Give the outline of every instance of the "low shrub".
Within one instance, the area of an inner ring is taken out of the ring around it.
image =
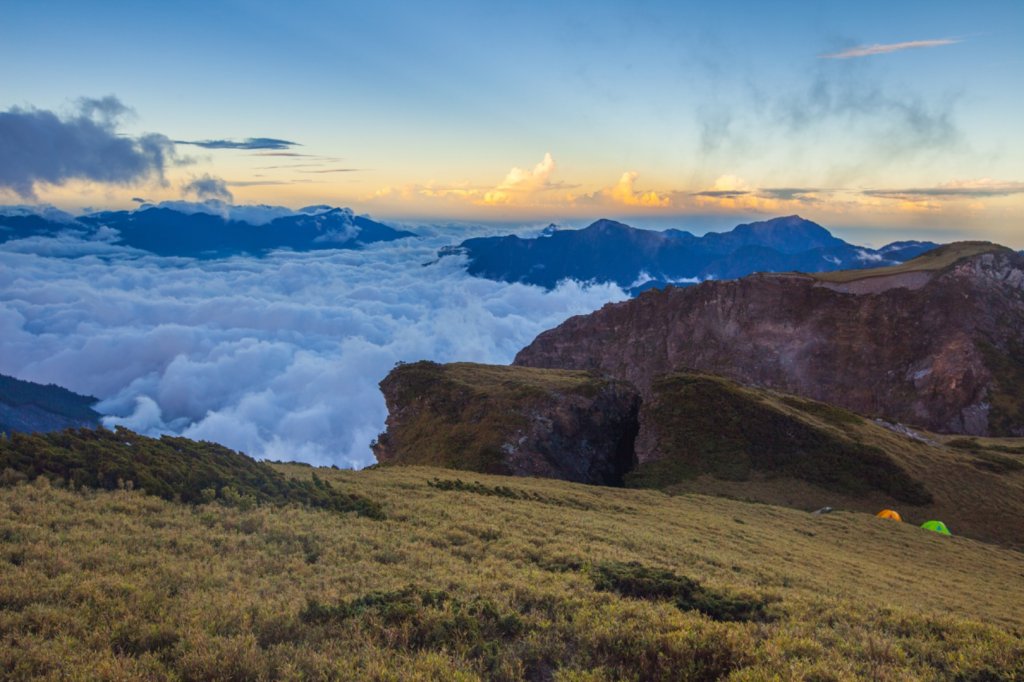
[[[636,562],[626,563],[609,561],[596,564],[590,568],[590,575],[596,589],[615,593],[625,597],[655,601],[670,601],[682,611],[696,610],[718,621],[765,621],[769,619],[765,610],[767,601],[763,598],[736,595],[707,588],[691,578],[680,576],[668,570],[649,567]]]
[[[292,503],[339,512],[351,512],[374,519],[384,519],[384,511],[379,503],[364,496],[340,491],[314,474],[311,481],[287,478],[267,464],[213,443],[166,436],[156,439],[145,437],[122,428],[112,430],[100,429],[71,429],[61,432],[41,434],[14,434],[0,442],[0,483],[17,483],[21,478],[65,483],[77,489],[84,487],[110,490],[136,488],[165,499],[197,504],[216,500],[244,510],[265,503],[283,504]]]

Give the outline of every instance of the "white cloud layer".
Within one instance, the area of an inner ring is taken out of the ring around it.
[[[217,262],[155,257],[108,243],[73,238],[21,240],[0,246],[0,373],[43,383],[55,383],[99,397],[108,425],[121,424],[146,434],[172,433],[218,442],[260,457],[359,467],[373,462],[368,443],[383,429],[386,409],[377,384],[397,361],[434,360],[506,363],[540,331],[626,295],[614,285],[585,287],[571,281],[552,290],[467,277],[460,258],[449,257],[431,265],[437,248],[469,236],[464,230],[435,228],[427,237],[374,245],[363,250],[273,254],[263,259],[240,257]]]

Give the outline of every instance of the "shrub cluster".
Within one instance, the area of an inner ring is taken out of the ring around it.
[[[538,493],[515,489],[507,486],[488,486],[478,482],[466,483],[460,479],[448,480],[435,478],[427,482],[428,486],[439,490],[467,492],[482,495],[518,500],[531,501],[584,510],[593,509],[590,505],[578,500],[545,496]]]
[[[136,488],[165,499],[197,504],[218,500],[228,505],[247,508],[266,503],[284,504],[292,502],[338,512],[354,512],[362,516],[379,519],[385,517],[380,504],[364,496],[340,491],[314,473],[310,481],[287,478],[269,465],[214,443],[193,441],[178,437],[148,438],[122,428],[111,430],[74,429],[48,434],[13,434],[0,442],[0,482],[15,482],[20,478],[34,479],[41,476],[70,486],[105,489]]]
[[[710,589],[690,578],[678,575],[668,570],[649,567],[637,562],[625,562],[605,561],[592,566],[589,573],[597,590],[612,592],[630,598],[658,601],[670,601],[683,611],[696,610],[718,621],[767,621],[768,617],[765,610],[766,600],[760,597],[738,595]]]

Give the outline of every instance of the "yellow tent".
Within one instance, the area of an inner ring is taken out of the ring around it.
[[[898,521],[903,521],[899,513],[893,510],[889,509],[884,509],[877,513],[876,517],[884,519],[888,519]]]

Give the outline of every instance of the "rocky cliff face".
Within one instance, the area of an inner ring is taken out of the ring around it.
[[[591,484],[621,485],[625,473],[633,466],[633,444],[638,426],[639,394],[629,384],[583,372],[542,370],[461,363],[442,365],[426,361],[397,366],[380,384],[389,410],[387,430],[372,447],[380,463],[416,464],[448,467],[486,473],[546,477]]]
[[[517,355],[514,365],[599,371],[632,382],[647,399],[656,376],[679,369],[713,372],[744,383],[780,389],[854,410],[938,431],[984,435],[1024,435],[1024,257],[994,244],[954,244],[895,268],[855,273],[756,275],[733,281],[710,282],[694,287],[650,291],[630,301],[608,305],[593,314],[575,317],[544,333]]]

